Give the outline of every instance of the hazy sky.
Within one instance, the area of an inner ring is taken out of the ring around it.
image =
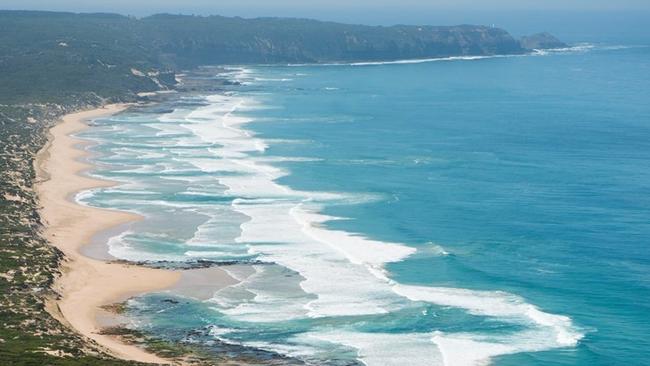
[[[629,34],[635,34],[639,42],[646,43],[650,37],[650,0],[0,0],[0,9],[48,10],[82,12],[113,12],[127,15],[144,16],[163,12],[179,14],[218,15],[250,17],[266,16],[301,17],[371,25],[416,24],[450,25],[455,24],[483,24],[500,26],[518,35],[542,31],[549,31],[570,41],[600,40],[606,37],[630,39]]]
[[[83,11],[106,11],[124,13],[135,15],[144,15],[160,12],[214,14],[223,14],[247,16],[273,15],[308,16],[324,11],[332,14],[343,11],[362,14],[360,10],[364,9],[370,12],[376,12],[402,10],[408,13],[422,11],[474,11],[487,10],[491,11],[508,10],[568,10],[572,11],[615,10],[650,10],[650,1],[646,0],[480,0],[333,0],[0,0],[0,8],[11,9],[37,9]]]

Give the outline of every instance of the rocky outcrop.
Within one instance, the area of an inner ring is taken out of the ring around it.
[[[525,36],[521,38],[520,43],[521,47],[528,50],[550,49],[563,48],[569,47],[568,45],[549,33],[544,32],[529,36]]]

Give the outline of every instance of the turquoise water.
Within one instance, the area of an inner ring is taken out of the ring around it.
[[[255,264],[221,267],[243,282],[216,292],[213,298],[201,301],[161,292],[131,301],[134,325],[174,339],[221,347],[225,344],[276,353],[315,364],[420,365],[478,365],[488,359],[495,365],[646,365],[650,356],[650,220],[650,48],[586,46],[545,55],[415,63],[362,65],[232,67],[227,76],[243,83],[217,95],[179,95],[157,106],[142,108],[99,121],[82,136],[98,142],[93,148],[98,176],[125,182],[121,186],[79,194],[79,202],[139,212],[147,218],[108,240],[110,255],[129,260],[193,261],[201,259]]]

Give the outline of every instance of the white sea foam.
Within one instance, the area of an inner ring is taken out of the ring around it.
[[[214,251],[216,250],[208,251],[187,251],[183,253],[186,256],[192,258],[212,259],[215,258],[230,258],[247,257],[247,254],[236,254],[226,248],[226,250],[220,251]]]
[[[580,43],[575,45],[567,47],[558,48],[542,49],[535,49],[532,55],[546,55],[555,54],[578,53],[583,53],[593,51],[612,51],[629,49],[640,48],[645,48],[650,46],[644,45],[600,45],[588,43]]]
[[[140,195],[151,195],[156,194],[159,192],[145,190],[129,189],[130,190],[124,189],[113,189],[109,188],[104,190],[105,193],[119,194]]]
[[[432,343],[430,335],[425,333],[395,334],[350,332],[343,331],[339,332],[312,332],[304,336],[340,344],[356,349],[360,361],[369,366],[389,366],[420,365],[435,366],[444,364],[441,353]],[[448,364],[452,366],[461,366],[454,364]]]
[[[192,238],[184,242],[188,247],[195,248],[218,248],[224,251],[224,256],[228,255],[233,256],[245,256],[247,252],[247,248],[237,245],[231,245],[239,234],[238,227],[245,218],[236,215],[222,207],[214,205],[200,209],[192,209],[192,211],[208,217],[206,221],[198,226]]]
[[[447,256],[451,254],[442,246],[431,242],[426,242],[427,246],[423,249],[419,251],[425,252],[424,251],[440,256]]]
[[[393,64],[409,64],[424,63],[446,61],[466,61],[481,60],[491,58],[495,58],[512,57],[516,55],[489,55],[487,56],[461,56],[441,57],[435,58],[413,59],[409,59],[389,61],[365,62],[360,62],[350,63],[347,65],[354,66],[384,65]]]
[[[293,79],[289,78],[270,78],[254,77],[254,80],[257,81],[267,81],[284,82],[293,81]]]
[[[253,79],[252,75],[252,70],[242,67],[227,67],[223,68],[228,72],[220,74],[230,77],[234,81],[238,82],[243,85],[249,84]]]
[[[435,62],[456,61],[473,61],[494,58],[517,57],[524,56],[522,55],[478,55],[474,56],[461,56],[439,57],[430,58],[408,59],[385,61],[374,61],[339,63],[329,63],[315,64],[319,66],[373,66],[382,65],[405,64],[414,64]],[[314,64],[291,64],[287,65],[296,67],[303,66],[314,66]]]
[[[570,53],[585,52],[596,49],[605,50],[612,50],[637,47],[646,47],[644,46],[598,46],[588,43],[582,43],[577,45],[560,48],[542,49],[534,49],[531,53],[519,54],[485,55],[452,56],[446,57],[421,58],[417,59],[407,59],[384,61],[347,62],[339,62],[316,64],[289,64],[288,66],[300,67],[305,66],[367,66],[388,65],[411,64],[438,62],[461,61],[473,61],[498,58],[505,58],[518,57],[546,55],[554,53]]]
[[[281,162],[316,162],[321,161],[324,159],[316,158],[293,157],[260,157],[256,159],[254,161],[266,163]]]
[[[316,240],[306,235],[303,231],[305,224],[295,220],[290,211],[296,208],[296,202],[274,200],[240,201],[233,205],[236,210],[252,218],[241,225],[242,233],[237,240],[250,246],[250,252],[259,255],[262,259],[274,262],[297,272],[305,279],[299,284],[307,293],[317,295],[316,299],[304,305],[308,315],[312,317],[347,315],[376,314],[385,313],[396,307],[390,297],[390,288],[381,282],[367,269],[376,264],[377,260],[372,260],[365,256],[359,256],[355,263],[350,263],[345,254],[335,245],[345,246],[345,242],[339,243],[329,243],[327,237]],[[350,237],[348,241],[353,243],[361,239]]]
[[[479,291],[451,288],[440,288],[397,284],[393,288],[395,292],[414,301],[423,301],[443,306],[447,306],[465,309],[469,312],[476,315],[494,317],[519,322],[528,323],[533,326],[549,328],[557,346],[574,346],[583,337],[580,332],[575,331],[570,318],[565,316],[552,314],[544,312],[535,306],[526,302],[518,296],[499,291]]]
[[[255,274],[249,276],[243,281],[227,289],[220,290],[212,300],[216,304],[222,307],[220,311],[237,319],[249,322],[263,323],[283,321],[299,318],[304,318],[306,312],[304,306],[310,299],[300,289],[299,285],[300,277],[287,277],[287,269],[277,266],[266,265],[268,266],[254,266]],[[239,301],[228,301],[229,296],[223,296],[233,293],[233,288],[236,295],[238,290],[243,290],[252,294],[253,298],[247,301],[241,301],[239,296],[235,296]],[[278,277],[283,277],[283,281],[277,281]]]
[[[241,233],[236,241],[247,245],[250,253],[295,271],[301,278],[299,285],[305,292],[317,296],[311,299],[298,296],[286,305],[286,293],[264,290],[264,276],[253,276],[238,286],[254,294],[254,300],[220,310],[237,319],[261,322],[296,319],[304,316],[317,317],[389,313],[405,305],[405,301],[417,301],[464,309],[470,313],[528,325],[534,330],[517,336],[526,341],[518,342],[513,338],[488,341],[477,339],[476,335],[442,334],[415,335],[323,334],[317,332],[311,336],[358,349],[360,359],[370,365],[390,365],[393,359],[396,365],[405,359],[399,355],[394,358],[384,354],[385,347],[375,345],[398,341],[412,346],[407,353],[423,355],[424,359],[413,364],[436,364],[457,365],[473,365],[499,354],[574,345],[581,335],[573,330],[570,319],[543,312],[515,296],[504,293],[402,285],[394,282],[383,268],[383,264],[402,260],[413,253],[414,249],[401,244],[375,241],[356,234],[324,228],[325,222],[338,219],[318,213],[318,206],[308,210],[306,204],[314,201],[329,202],[342,199],[342,195],[323,192],[300,192],[278,184],[277,179],[288,174],[286,170],[269,165],[268,160],[252,157],[251,153],[263,152],[266,143],[240,128],[248,119],[232,117],[238,106],[246,103],[233,97],[214,97],[211,101],[222,105],[195,112],[191,117],[196,124],[212,120],[211,126],[185,125],[204,140],[221,146],[210,149],[216,155],[216,159],[192,159],[191,163],[203,171],[232,174],[219,177],[219,183],[227,188],[225,193],[236,198],[231,207],[251,219],[241,224]],[[459,352],[457,345],[473,345],[477,352]],[[226,297],[222,291],[212,300],[223,305]],[[443,248],[438,254],[447,255]]]
[[[328,229],[324,228],[316,224],[324,223],[337,218],[307,211],[303,209],[302,205],[293,207],[290,211],[290,214],[299,225],[301,225],[303,233],[315,240],[331,247],[342,254],[352,263],[357,264],[375,266],[380,266],[386,263],[400,261],[414,253],[415,249],[404,245],[371,240],[362,236],[347,232]]]
[[[297,336],[295,347],[266,344],[262,346],[283,353],[314,351],[313,341],[334,343],[355,349],[361,361],[371,366],[400,364],[428,365],[467,366],[480,364],[497,355],[525,351],[534,351],[575,345],[581,337],[568,317],[547,313],[509,293],[406,285],[395,282],[383,267],[388,263],[401,261],[414,253],[415,249],[403,244],[374,240],[359,234],[328,228],[326,223],[340,219],[320,213],[322,205],[364,202],[381,198],[375,195],[299,191],[278,183],[278,179],[290,173],[287,169],[275,166],[270,163],[303,159],[261,156],[270,144],[242,127],[252,120],[240,114],[243,109],[258,107],[254,101],[234,95],[218,95],[205,98],[210,104],[193,110],[169,114],[151,126],[169,140],[164,146],[146,142],[138,147],[149,148],[156,146],[173,151],[172,165],[163,167],[160,178],[172,181],[185,181],[191,186],[179,195],[201,197],[222,196],[235,198],[226,206],[196,199],[179,202],[140,199],[135,195],[123,201],[116,199],[112,203],[187,210],[207,217],[185,244],[183,257],[214,257],[253,256],[276,265],[255,266],[255,275],[241,276],[242,282],[218,291],[211,301],[220,312],[240,321],[266,323],[297,319],[382,314],[423,303],[462,309],[471,314],[523,326],[525,330],[511,334],[491,337],[477,333],[431,333],[389,334],[348,331],[313,330],[304,337]],[[135,260],[148,259],[170,259],[170,255],[157,255],[140,251],[129,242],[130,231],[109,239],[110,253],[116,257]],[[432,244],[430,249],[439,255],[448,255],[444,248]],[[233,70],[241,79],[250,78],[250,71]],[[91,200],[94,193],[90,192],[77,200]],[[440,61],[436,60],[405,60],[400,63]],[[204,184],[215,177],[218,186]],[[207,176],[178,175],[199,172]]]
[[[287,357],[301,359],[305,359],[310,360],[315,354],[322,353],[322,349],[315,347],[305,345],[305,343],[299,344],[294,343],[288,344],[254,341],[242,342],[241,345],[258,349],[265,350],[277,353]],[[313,362],[307,362],[306,365],[315,365],[320,364]]]
[[[220,184],[227,187],[225,194],[240,198],[233,200],[232,208],[251,218],[241,225],[241,235],[235,240],[249,245],[249,253],[260,255],[262,259],[278,263],[299,273],[305,279],[299,284],[307,293],[315,294],[318,298],[306,301],[299,311],[291,311],[292,316],[315,316],[352,315],[385,313],[394,308],[394,299],[384,300],[391,292],[381,265],[391,261],[397,261],[412,253],[414,249],[401,245],[377,242],[350,233],[321,229],[316,226],[334,218],[307,211],[303,207],[303,202],[347,200],[351,198],[340,194],[324,192],[300,192],[276,183],[277,179],[289,173],[285,170],[270,165],[263,160],[250,157],[250,153],[259,152],[259,140],[249,132],[235,127],[250,120],[243,118],[233,118],[233,112],[240,106],[247,104],[246,100],[230,96],[215,96],[209,98],[215,105],[197,110],[189,114],[187,120],[194,123],[184,125],[205,141],[215,143],[221,146],[209,149],[217,156],[212,159],[187,159],[190,163],[205,172],[226,173],[218,178]],[[256,290],[256,301],[227,311],[232,315],[247,319],[277,308],[265,306],[264,301],[272,303],[270,294],[263,294]],[[331,285],[332,276],[336,276],[336,286]],[[266,317],[266,322],[277,317]]]
[[[432,339],[443,355],[446,365],[470,366],[479,364],[497,355],[520,352],[529,352],[560,347],[574,347],[583,336],[573,325],[571,319],[565,316],[544,312],[515,295],[499,291],[476,291],[463,289],[400,285],[393,286],[395,292],[414,301],[422,301],[438,305],[464,309],[470,313],[476,315],[497,318],[503,321],[526,325],[530,329],[508,336],[488,337],[475,334],[444,334],[438,331]]]
[[[123,259],[136,262],[150,260],[159,261],[166,260],[171,261],[180,260],[183,259],[175,255],[163,254],[156,254],[148,251],[135,248],[131,242],[128,237],[135,234],[135,231],[127,230],[108,239],[108,253],[115,258]]]
[[[486,365],[492,357],[519,352],[516,347],[508,343],[482,342],[473,340],[470,335],[464,335],[446,336],[439,332],[431,336],[431,341],[437,345],[442,357],[442,365],[449,366],[465,366]]]
[[[592,44],[588,43],[578,44],[573,46],[567,47],[556,48],[542,49],[537,49],[533,50],[533,55],[546,55],[556,53],[580,53],[587,52],[593,50],[596,46]]]
[[[74,201],[79,204],[86,206],[88,206],[88,202],[97,194],[98,189],[91,189],[82,191],[76,193],[74,197]]]

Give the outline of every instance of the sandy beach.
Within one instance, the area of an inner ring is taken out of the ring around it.
[[[45,235],[51,243],[65,254],[66,260],[63,265],[62,276],[55,282],[55,289],[62,297],[49,307],[53,315],[69,325],[83,335],[95,341],[116,357],[144,362],[170,363],[133,345],[124,344],[109,336],[99,334],[101,326],[98,320],[101,306],[121,301],[138,294],[172,287],[181,277],[180,272],[152,269],[132,265],[113,263],[92,259],[80,254],[80,248],[89,242],[97,232],[141,218],[134,214],[88,207],[76,204],[72,199],[76,192],[91,188],[111,186],[113,182],[98,180],[79,174],[91,167],[80,161],[87,153],[77,147],[82,141],[71,136],[87,127],[85,121],[124,110],[128,105],[112,105],[102,108],[66,115],[61,122],[50,130],[50,142],[39,154],[36,163],[41,181],[37,187],[41,205],[41,214],[46,227]]]

